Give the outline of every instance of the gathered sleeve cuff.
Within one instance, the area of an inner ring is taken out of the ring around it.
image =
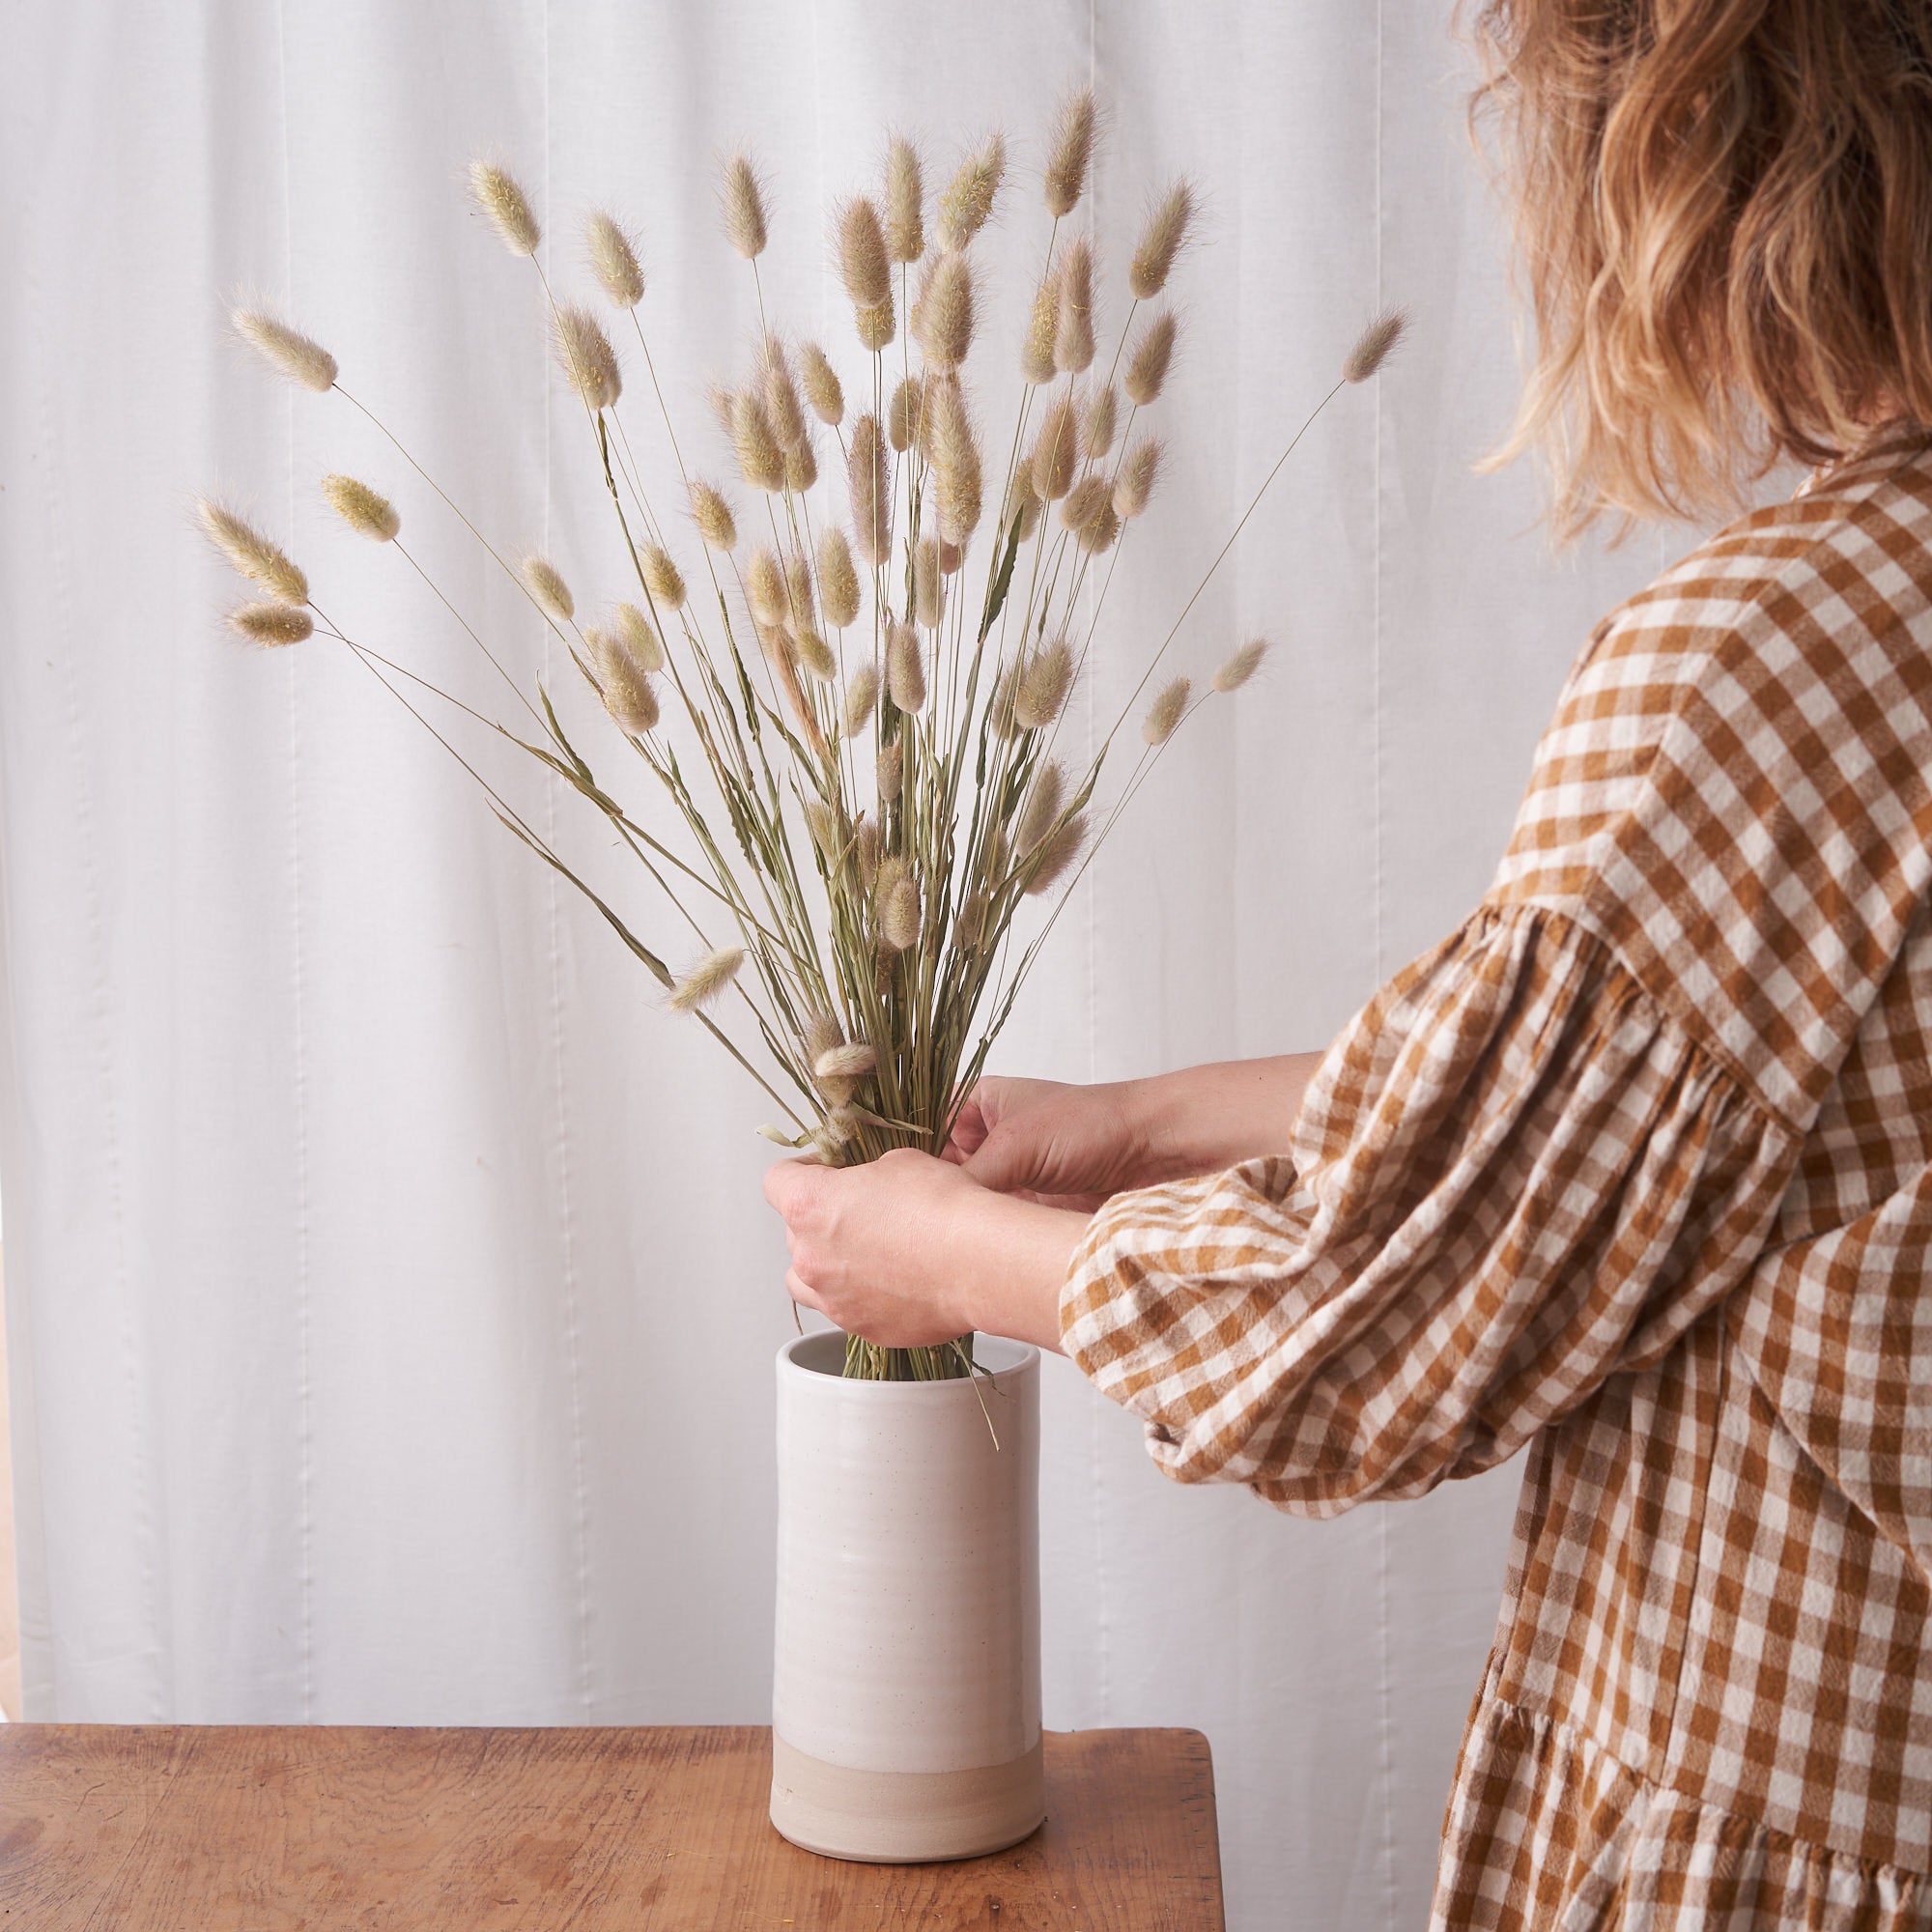
[[[1337,1040],[1309,1088],[1288,1155],[1113,1197],[1094,1217],[1063,1288],[1059,1314],[1065,1351],[1102,1391],[1142,1416],[1155,1463],[1178,1481],[1238,1480],[1285,1509],[1327,1516],[1367,1498],[1407,1496],[1496,1463],[1618,1372],[1649,1366],[1738,1280],[1758,1254],[1797,1157],[1799,1139],[1637,985],[1605,944],[1561,912],[1522,903],[1486,906],[1461,930],[1388,983]]]

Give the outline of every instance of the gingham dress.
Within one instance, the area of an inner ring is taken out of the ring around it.
[[[1152,1459],[1178,1480],[1238,1480],[1285,1510],[1329,1516],[1365,1499],[1409,1497],[1529,1449],[1503,1610],[1448,1806],[1433,1922],[1459,1927],[1932,1926],[1932,459],[1923,437],[1881,440],[1709,542],[1602,623],[1572,670],[1494,883],[1466,924],[1379,990],[1323,1059],[1282,1157],[1113,1198],[1094,1219],[1066,1282],[1060,1314],[1066,1350],[1099,1387],[1143,1416]]]

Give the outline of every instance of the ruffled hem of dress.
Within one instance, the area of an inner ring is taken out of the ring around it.
[[[1447,1816],[1431,1926],[1440,1932],[1581,1932],[1613,1927],[1619,1932],[1921,1932],[1932,1924],[1932,1881],[1926,1874],[1836,1852],[1645,1779],[1592,1742],[1551,1719],[1497,1699],[1469,1727]]]

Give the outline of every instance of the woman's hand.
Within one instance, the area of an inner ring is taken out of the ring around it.
[[[952,1165],[915,1151],[899,1150],[856,1167],[835,1170],[808,1160],[778,1161],[765,1176],[765,1195],[785,1221],[790,1258],[786,1288],[795,1300],[824,1315],[844,1331],[888,1348],[934,1347],[978,1329],[1059,1350],[1058,1296],[1086,1218],[991,1192]]]

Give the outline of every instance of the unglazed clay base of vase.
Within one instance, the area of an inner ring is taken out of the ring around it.
[[[951,1861],[989,1855],[1017,1843],[1037,1829],[1045,1815],[1041,1745],[1009,1763],[967,1771],[911,1773],[859,1771],[830,1764],[796,1750],[774,1733],[771,1820],[785,1839],[809,1851],[850,1861],[894,1863]]]
[[[774,1690],[773,1824],[797,1845],[842,1859],[885,1863],[979,1856],[1024,1838],[1041,1820],[1037,1511],[1037,1350],[987,1337],[975,1344],[985,1376],[917,1384],[842,1379],[843,1336],[820,1333],[789,1343],[778,1358],[779,1546]]]

